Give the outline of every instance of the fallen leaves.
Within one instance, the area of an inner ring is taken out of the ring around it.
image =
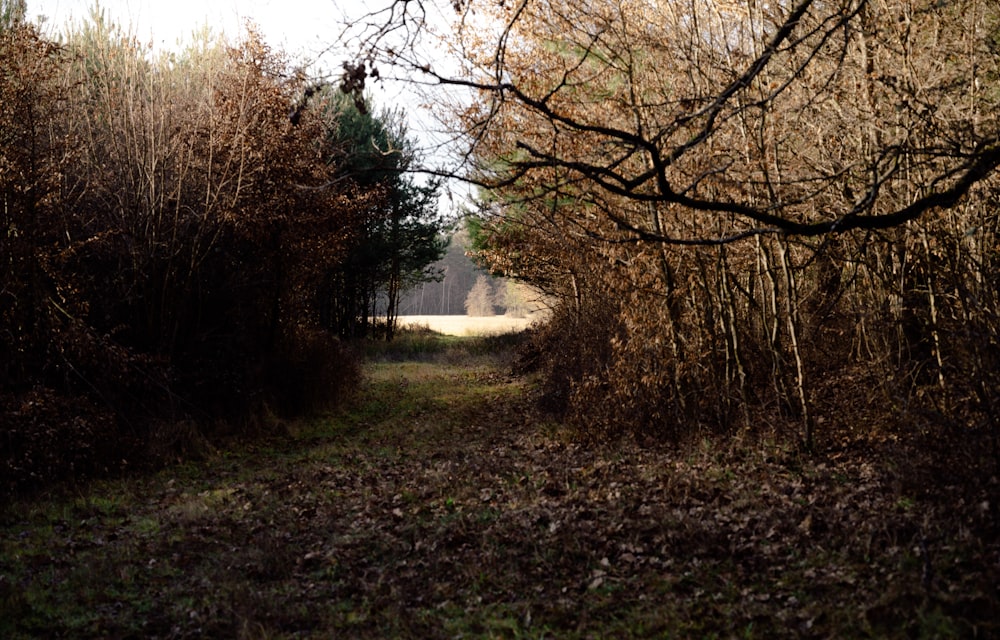
[[[547,430],[532,417],[530,388],[524,380],[467,371],[454,363],[371,367],[368,395],[322,437],[297,450],[259,453],[224,471],[207,467],[196,479],[152,481],[128,503],[97,510],[98,493],[59,509],[60,519],[11,513],[4,522],[0,563],[0,620],[0,629],[32,634],[186,637],[206,634],[237,635],[242,628],[279,636],[423,637],[554,635],[561,637],[734,634],[751,628],[756,635],[774,637],[998,633],[990,608],[999,605],[1000,556],[993,493],[997,482],[955,483],[899,494],[899,465],[868,455],[799,462],[793,471],[776,456],[724,456],[715,451],[658,451],[631,446],[587,447]],[[13,597],[13,584],[32,597]]]

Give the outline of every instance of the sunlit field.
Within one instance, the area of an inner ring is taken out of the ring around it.
[[[522,330],[544,319],[544,313],[535,313],[523,318],[505,316],[473,317],[462,315],[423,315],[399,316],[398,321],[400,327],[417,326],[425,327],[442,334],[457,336],[489,335],[514,332]]]

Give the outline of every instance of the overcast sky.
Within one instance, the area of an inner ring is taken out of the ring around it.
[[[354,0],[103,0],[99,3],[110,18],[133,31],[141,40],[152,41],[157,48],[174,48],[179,40],[189,39],[192,32],[205,24],[234,38],[240,34],[244,20],[251,19],[260,27],[269,43],[283,48],[290,54],[311,56],[337,40],[347,9],[358,12],[366,3]],[[68,21],[83,19],[89,14],[95,0],[28,0],[28,16],[32,21],[41,15],[46,16],[48,28],[59,32]]]

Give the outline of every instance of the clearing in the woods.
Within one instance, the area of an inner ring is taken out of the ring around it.
[[[476,638],[705,637],[997,637],[1000,633],[1000,543],[997,536],[997,477],[965,469],[961,460],[926,460],[899,444],[805,455],[762,442],[725,446],[710,440],[681,449],[585,444],[535,411],[533,380],[511,375],[511,338],[435,338],[407,338],[370,359],[364,388],[348,410],[336,415],[281,426],[282,437],[213,453],[207,459],[138,478],[107,481],[7,505],[0,516],[0,637]]]

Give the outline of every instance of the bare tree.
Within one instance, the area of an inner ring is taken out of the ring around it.
[[[494,292],[489,278],[484,275],[480,275],[469,292],[465,301],[464,305],[468,315],[482,317],[496,315],[494,300]]]

